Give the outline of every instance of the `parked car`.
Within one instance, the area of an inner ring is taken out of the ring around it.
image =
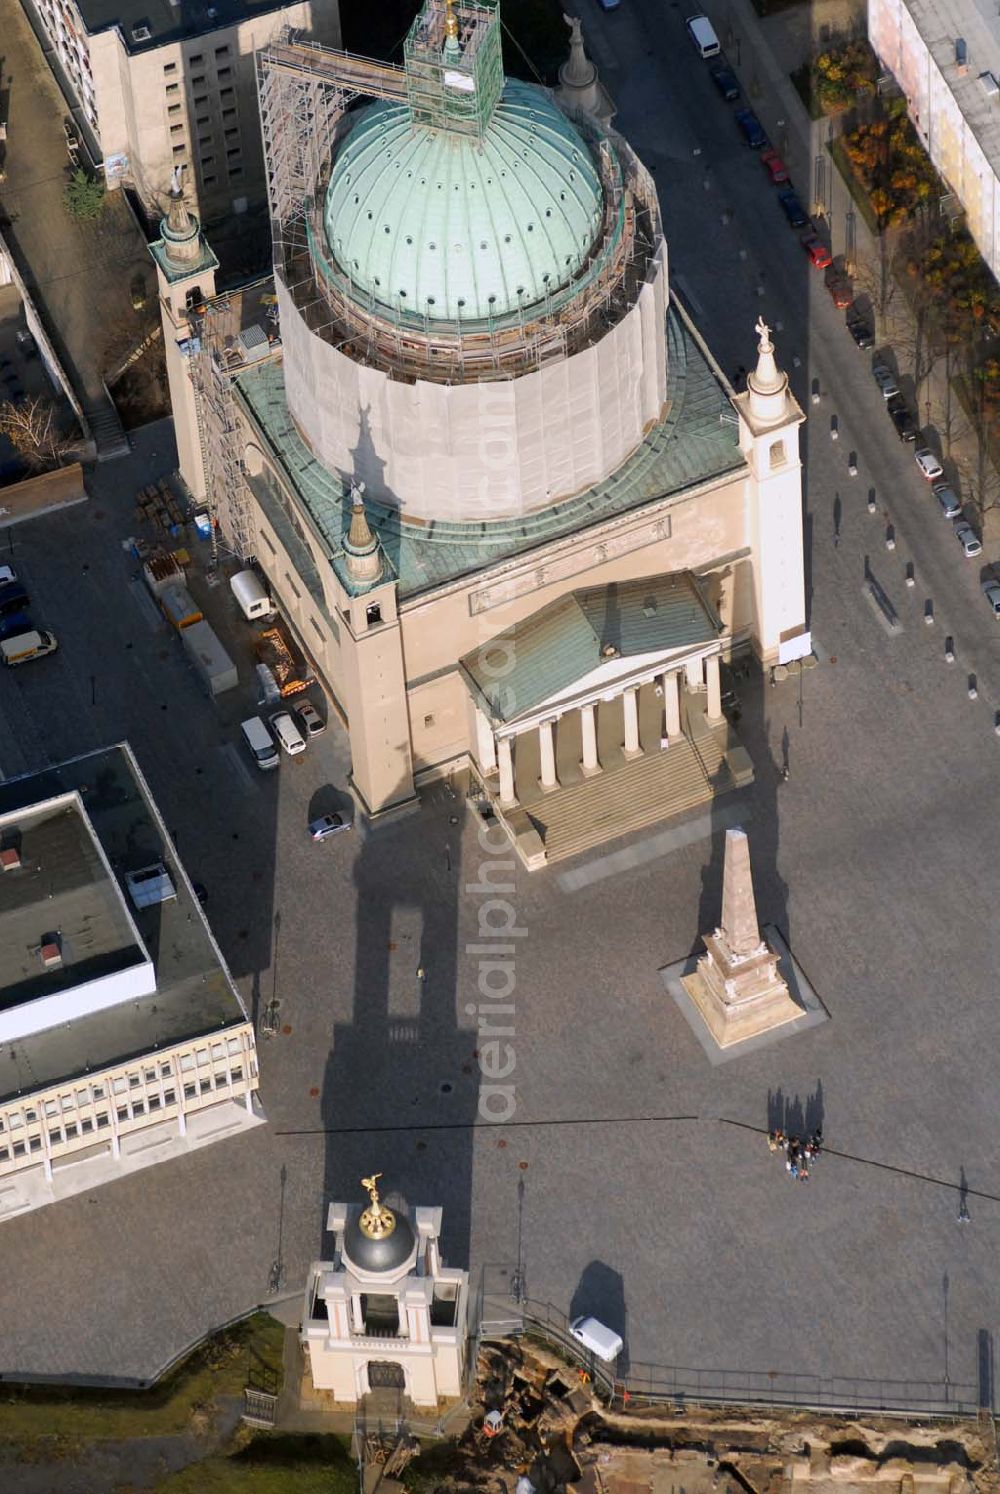
[[[849,281],[841,273],[835,273],[827,281],[827,289],[837,309],[845,309],[850,305],[853,298],[853,292]]]
[[[0,640],[14,637],[33,630],[34,625],[26,613],[20,611],[0,617]]]
[[[314,737],[323,733],[326,729],[326,723],[319,714],[312,702],[307,699],[296,706],[296,713],[308,737]]]
[[[922,447],[915,451],[914,455],[916,463],[926,479],[932,481],[943,476],[943,468],[935,453],[930,448]]]
[[[920,433],[915,417],[900,396],[898,403],[889,405],[889,413],[900,440],[905,443],[915,443]]]
[[[790,225],[794,228],[801,228],[810,222],[809,218],[796,193],[789,186],[778,193],[778,201]]]
[[[30,599],[24,587],[19,582],[11,582],[0,585],[0,615],[5,615],[26,609],[30,603]]]
[[[887,366],[880,362],[876,362],[872,369],[873,378],[879,387],[885,400],[888,401],[900,395],[900,391],[895,376]]]
[[[787,183],[789,179],[787,168],[775,149],[770,147],[761,151],[760,160],[769,174],[772,183],[777,184]]]
[[[618,8],[621,0],[597,0],[603,10],[607,11],[611,11]]]
[[[875,346],[875,338],[874,331],[866,315],[858,309],[855,302],[848,308],[846,321],[849,332],[859,349],[864,350],[869,350]]]
[[[961,501],[950,485],[944,482],[934,482],[932,490],[940,505],[944,516],[949,519],[955,518],[961,515],[962,509]]]
[[[287,755],[294,756],[304,752],[306,748],[306,740],[297,727],[293,717],[288,710],[273,713],[270,718],[270,726],[281,747]]]
[[[734,113],[735,120],[744,137],[747,144],[751,149],[758,150],[766,148],[770,142],[757,116],[750,109],[742,109]]]
[[[955,524],[954,532],[962,548],[964,556],[968,558],[974,558],[982,554],[982,544],[972,527],[968,522],[964,520]]]
[[[352,824],[337,813],[328,813],[310,822],[308,828],[311,838],[315,841],[322,841],[350,828]]]
[[[995,618],[1000,619],[1000,583],[991,578],[982,583],[982,587],[987,603],[991,608]]]
[[[816,233],[812,232],[802,235],[800,241],[812,264],[817,269],[824,270],[832,264],[832,256],[829,250]]]
[[[725,100],[731,102],[740,98],[740,90],[738,80],[728,64],[721,60],[712,64],[709,70],[712,81],[719,92]]]
[[[15,582],[17,578],[16,574],[12,567],[8,565],[0,565],[0,586]]]

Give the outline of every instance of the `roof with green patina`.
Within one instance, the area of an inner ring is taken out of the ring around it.
[[[494,722],[508,722],[527,713],[614,660],[673,651],[713,641],[722,631],[722,623],[690,574],[680,573],[582,589],[556,600],[505,630],[499,641],[473,650],[460,661]]]
[[[492,523],[409,523],[395,510],[366,498],[367,517],[399,577],[399,595],[403,601],[514,556],[528,553],[546,544],[659,499],[682,495],[702,484],[746,469],[726,388],[682,314],[674,305],[667,317],[668,366],[667,415],[650,432],[628,460],[600,484],[535,513]],[[281,362],[269,361],[244,371],[235,386],[271,457],[307,513],[331,556],[341,548],[351,517],[350,486],[324,468],[299,435],[287,410]]]

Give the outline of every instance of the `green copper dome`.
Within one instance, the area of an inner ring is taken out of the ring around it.
[[[334,259],[361,293],[388,307],[436,319],[472,320],[505,315],[538,302],[573,278],[586,259],[603,220],[602,186],[592,156],[577,130],[541,89],[508,79],[482,139],[414,122],[407,104],[379,102],[362,111],[336,157],[328,190],[324,221],[327,243]]]

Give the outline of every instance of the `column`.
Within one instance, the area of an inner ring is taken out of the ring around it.
[[[582,772],[584,776],[591,776],[600,772],[601,768],[598,756],[596,730],[595,707],[592,703],[584,705],[580,708],[582,743]]]
[[[514,781],[511,738],[499,738],[497,743],[500,795],[500,802],[502,806],[514,806],[517,802]]]
[[[688,661],[685,667],[688,690],[700,690],[703,686],[704,681],[702,660],[701,657]]]
[[[710,723],[719,723],[722,719],[721,696],[720,661],[718,654],[706,658],[707,706],[707,718]]]
[[[488,776],[496,771],[497,767],[496,745],[492,729],[483,711],[477,706],[475,710],[476,742],[476,755],[481,771]]]
[[[553,730],[553,721],[541,721],[538,728],[541,770],[540,783],[543,790],[550,791],[559,787],[558,779],[556,773]]]
[[[623,693],[624,731],[625,731],[624,754],[626,758],[633,758],[641,755],[641,749],[639,735],[637,696],[636,687],[626,688]]]
[[[662,678],[664,694],[665,712],[665,724],[666,734],[668,739],[681,735],[679,688],[679,678],[676,672],[664,673]]]

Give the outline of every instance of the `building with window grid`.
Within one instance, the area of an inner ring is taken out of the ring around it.
[[[0,1221],[259,1125],[265,1119],[257,1101],[258,1069],[253,1027],[129,748],[124,743],[0,785]]]

